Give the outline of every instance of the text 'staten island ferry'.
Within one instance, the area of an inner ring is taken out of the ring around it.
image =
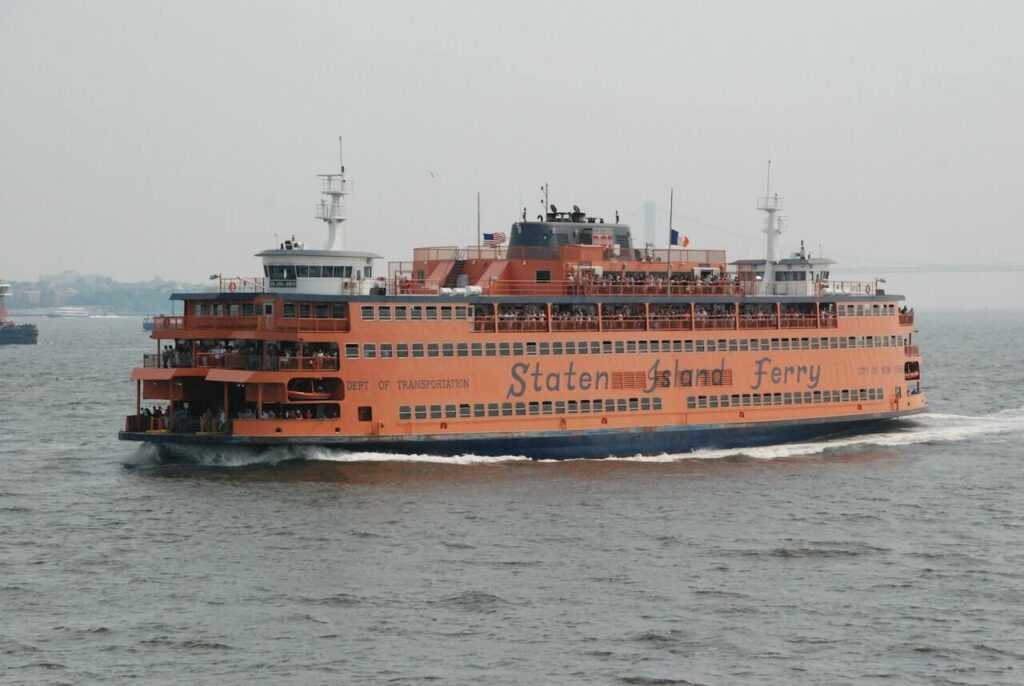
[[[596,457],[753,446],[869,429],[885,420],[925,411],[913,313],[874,283],[830,282],[829,261],[800,252],[778,261],[774,256],[781,198],[760,197],[757,208],[766,213],[767,258],[727,262],[724,251],[637,247],[627,225],[589,217],[576,207],[514,222],[508,235],[485,234],[485,246],[416,248],[411,262],[390,262],[387,277],[376,275],[374,254],[342,249],[343,199],[348,190],[343,168],[325,176],[316,216],[328,225],[326,247],[312,250],[292,239],[262,253],[263,277],[218,279],[217,291],[172,295],[183,302],[183,315],[154,318],[155,349],[131,375],[136,384],[136,408],[120,438],[153,443],[167,456],[199,446],[327,446],[359,451],[436,454],[524,455],[539,458]],[[166,403],[167,411],[145,409],[153,402]]]

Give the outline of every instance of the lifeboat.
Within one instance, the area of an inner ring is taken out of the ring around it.
[[[325,390],[318,379],[304,379],[300,380],[293,380],[289,385],[287,391],[289,401],[316,401],[329,400],[331,397],[331,393]]]

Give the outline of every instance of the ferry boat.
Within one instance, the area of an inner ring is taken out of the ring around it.
[[[62,306],[48,313],[47,317],[54,318],[87,318],[91,316],[90,311],[83,307],[71,306]]]
[[[0,280],[0,345],[15,344],[36,344],[38,339],[38,330],[36,324],[17,324],[8,318],[4,300],[11,294],[10,285]]]
[[[723,250],[639,246],[627,224],[549,206],[533,220],[523,214],[507,233],[488,233],[476,247],[416,247],[410,261],[389,263],[386,274],[378,271],[379,255],[343,249],[343,201],[349,189],[343,164],[339,172],[322,175],[323,195],[314,215],[327,225],[327,245],[315,250],[292,238],[258,254],[264,274],[254,277],[215,277],[213,291],[172,294],[183,303],[182,315],[154,318],[154,349],[133,372],[136,411],[127,418],[120,439],[152,443],[164,457],[189,454],[204,447],[248,446],[257,451],[279,446],[323,446],[353,451],[446,455],[518,455],[546,459],[688,452],[699,448],[740,448],[871,430],[890,420],[926,411],[914,317],[901,295],[888,294],[875,282],[830,281],[831,261],[801,251],[780,260],[775,255],[783,201],[777,194],[759,198],[756,207],[765,213],[766,256],[729,263]],[[154,403],[167,406],[154,417],[144,408]]]

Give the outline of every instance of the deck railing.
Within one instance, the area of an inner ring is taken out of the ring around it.
[[[778,328],[778,318],[773,315],[740,315],[739,326],[742,329],[773,329]]]
[[[899,319],[899,324],[905,326],[912,326],[914,323],[914,316],[913,312],[909,312],[905,313],[899,313],[898,317]]]
[[[696,330],[713,330],[736,329],[736,318],[732,315],[718,315],[716,316],[708,316],[704,317],[698,316],[693,323]]]
[[[599,329],[598,320],[593,319],[575,320],[553,320],[551,329],[554,331],[596,331]]]
[[[553,295],[638,298],[642,297],[731,296],[800,296],[817,297],[840,296],[871,296],[881,294],[874,284],[869,282],[775,282],[771,284],[747,281],[708,283],[681,281],[630,282],[622,280],[560,280],[542,281],[493,279],[488,283],[469,284],[471,289],[479,289],[479,293],[492,296],[549,296]],[[442,284],[435,280],[411,278],[407,273],[390,277],[387,291],[391,295],[437,295],[441,293]]]
[[[781,328],[817,328],[818,318],[814,315],[783,315],[780,320]]]
[[[646,330],[646,321],[644,317],[638,317],[614,316],[612,317],[606,317],[602,318],[601,325],[602,329],[606,331],[627,330]]]
[[[651,316],[650,321],[650,328],[653,330],[693,330],[693,320],[688,316]]]
[[[203,352],[196,353],[194,364],[192,354],[184,351],[175,351],[173,355],[153,354],[144,354],[143,359],[143,368],[192,368],[260,371],[337,371],[339,367],[339,358],[335,356],[308,355],[300,357],[296,356],[265,355],[248,353],[232,352],[223,353]]]
[[[498,330],[508,332],[547,332],[549,323],[545,320],[527,320],[505,319],[498,319]]]
[[[154,317],[154,338],[162,338],[161,334],[187,330],[244,330],[295,332],[318,331],[345,332],[350,331],[350,319],[314,318],[291,318],[268,316],[206,316],[188,315],[186,316],[164,316]]]

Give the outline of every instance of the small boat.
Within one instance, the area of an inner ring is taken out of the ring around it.
[[[148,316],[143,319],[142,325],[143,331],[153,331],[154,327],[154,321],[152,316]]]

